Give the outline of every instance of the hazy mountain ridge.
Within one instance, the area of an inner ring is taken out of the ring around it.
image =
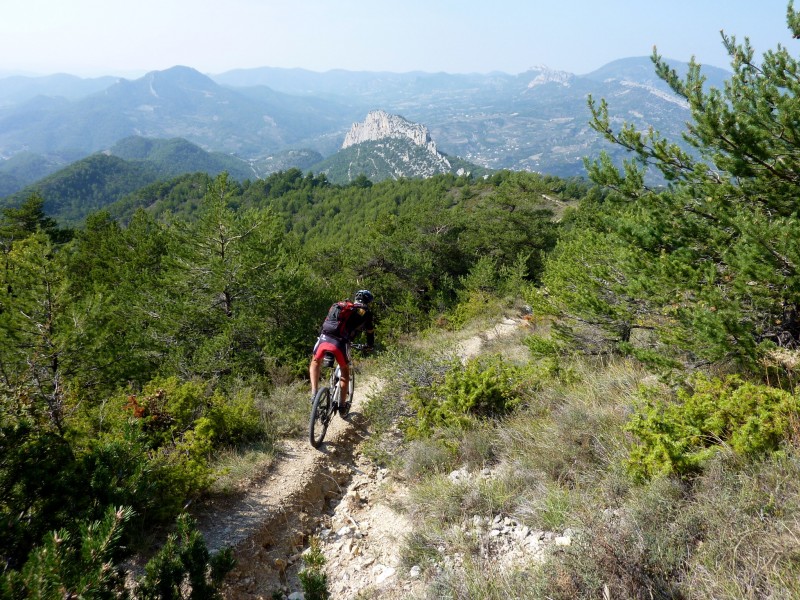
[[[296,123],[303,123],[319,137],[331,130],[328,115],[308,109],[308,101],[300,101],[274,91],[269,98],[256,98],[219,85],[207,77],[188,67],[175,67],[165,71],[153,72],[133,81],[122,79],[100,92],[69,102],[62,99],[31,100],[24,104],[0,110],[0,156],[10,156],[22,150],[41,152],[77,149],[87,154],[108,148],[121,139],[132,136],[168,138],[182,137],[208,150],[235,153],[244,159],[289,148],[303,138]]]
[[[37,96],[51,96],[62,97],[66,99],[78,99],[107,88],[119,79],[111,76],[86,79],[67,74],[54,74],[41,77],[23,76],[19,75],[0,78],[0,108],[21,103]]]
[[[488,168],[538,171],[563,176],[583,175],[583,157],[605,149],[619,154],[588,126],[587,94],[608,99],[612,118],[642,128],[655,127],[670,138],[679,139],[689,115],[686,106],[655,75],[648,57],[617,60],[588,75],[576,75],[538,67],[521,74],[380,73],[335,71],[316,73],[299,69],[266,68],[234,71],[210,77],[184,66],[150,73],[136,80],[118,79],[102,91],[71,100],[60,97],[29,97],[26,102],[0,108],[0,157],[9,157],[20,152],[86,154],[106,150],[125,137],[183,138],[206,150],[233,154],[249,162],[259,176],[271,171],[271,157],[282,155],[281,167],[291,167],[291,153],[304,158],[304,169],[315,152],[327,158],[337,152],[352,124],[378,108],[425,126],[442,153]],[[711,85],[720,85],[727,73],[719,69],[704,69]],[[9,80],[0,79],[0,99]],[[674,64],[680,73],[686,65]]]

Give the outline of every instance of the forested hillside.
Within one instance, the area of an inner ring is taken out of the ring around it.
[[[228,176],[189,175],[141,189],[118,204],[91,214],[82,227],[67,231],[45,213],[38,195],[0,213],[0,549],[4,564],[0,597],[109,597],[123,588],[120,561],[197,499],[212,494],[220,455],[270,445],[305,426],[308,389],[303,379],[319,323],[331,301],[368,287],[375,295],[380,347],[393,386],[368,413],[376,429],[372,458],[412,483],[414,533],[404,543],[408,564],[423,569],[428,593],[451,598],[779,598],[800,596],[797,544],[800,528],[800,398],[797,391],[800,293],[798,219],[800,67],[788,49],[778,47],[757,61],[750,46],[724,37],[735,73],[725,89],[707,88],[696,63],[681,78],[654,52],[655,71],[690,107],[692,119],[685,136],[693,153],[654,132],[617,124],[605,99],[590,98],[591,126],[632,157],[621,170],[605,153],[586,161],[592,182],[505,171],[483,178],[448,176],[374,183],[363,177],[344,187],[292,168],[259,181],[236,182]],[[133,589],[140,597],[178,597],[183,582],[213,597],[231,557],[207,553],[184,516],[178,532]],[[498,318],[505,312],[523,315],[536,327],[524,338],[525,356],[498,354],[467,362],[407,348],[408,336],[456,330],[475,319]],[[569,543],[544,556],[498,572],[481,562],[491,544],[470,536],[469,525],[500,514],[541,530],[570,529]],[[461,481],[447,478],[450,469],[493,469],[493,479]],[[670,186],[656,189],[647,186],[646,168],[658,169]],[[787,24],[800,37],[800,16],[789,4]]]
[[[187,174],[204,173],[214,176],[225,171],[232,179],[240,181],[257,178],[250,164],[241,159],[220,153],[208,152],[183,139],[158,140],[139,137],[130,137],[121,140],[106,152],[94,154],[66,166],[53,173],[32,177],[32,173],[52,170],[42,165],[43,157],[30,155],[26,164],[21,155],[8,160],[3,166],[15,167],[10,171],[21,176],[24,167],[26,185],[20,185],[16,178],[9,180],[9,194],[0,201],[0,206],[18,206],[33,193],[43,197],[45,211],[63,224],[78,225],[91,213],[103,208],[157,181],[164,181]]]
[[[448,175],[426,180],[331,186],[324,177],[305,176],[295,170],[242,186],[225,176],[182,179],[149,192],[154,204],[125,213],[122,226],[106,212],[94,213],[71,238],[44,214],[41,196],[31,196],[21,207],[2,210],[3,263],[0,308],[0,366],[3,394],[3,556],[10,568],[18,569],[47,532],[101,518],[109,508],[125,505],[134,510],[135,531],[174,517],[187,500],[203,492],[212,480],[211,458],[217,448],[263,441],[276,435],[277,407],[269,399],[276,380],[303,374],[320,319],[331,301],[368,286],[376,294],[383,344],[449,315],[454,327],[464,318],[457,308],[474,294],[478,303],[518,294],[519,287],[538,276],[544,254],[556,243],[555,213],[589,192],[585,184],[508,171],[478,182]],[[169,212],[157,210],[161,201],[168,203]]]

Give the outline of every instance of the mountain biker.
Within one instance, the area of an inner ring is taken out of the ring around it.
[[[313,350],[309,371],[312,391],[311,400],[316,396],[320,373],[320,362],[326,352],[330,352],[335,358],[341,370],[340,384],[343,415],[349,411],[348,386],[350,378],[349,354],[352,341],[362,331],[366,333],[367,350],[372,350],[374,346],[374,323],[373,314],[369,307],[375,296],[368,290],[358,290],[354,296],[354,302],[345,301],[333,303],[322,325],[320,334]],[[346,318],[341,318],[346,312]]]

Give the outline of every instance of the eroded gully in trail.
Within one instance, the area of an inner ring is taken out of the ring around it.
[[[306,439],[284,441],[273,465],[263,477],[236,499],[205,506],[197,516],[199,527],[212,551],[228,546],[234,549],[236,566],[226,579],[223,595],[230,600],[272,598],[277,591],[288,597],[302,589],[296,575],[304,566],[301,556],[312,536],[319,537],[326,560],[326,571],[332,599],[351,598],[366,589],[379,589],[383,600],[407,596],[416,584],[415,572],[402,574],[398,570],[400,545],[411,528],[405,517],[393,509],[406,492],[402,482],[394,480],[386,470],[376,467],[359,450],[360,443],[370,433],[362,412],[368,398],[380,392],[382,383],[377,377],[358,380],[351,411],[347,420],[336,417],[332,420],[323,445],[316,451]],[[510,334],[519,328],[519,322],[507,318],[489,331],[460,342],[455,350],[465,359],[478,354],[484,341]]]

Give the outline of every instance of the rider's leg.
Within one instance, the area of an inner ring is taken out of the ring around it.
[[[350,367],[346,362],[340,365],[340,379],[339,383],[341,390],[341,398],[342,404],[348,400],[349,385],[350,373]]]
[[[316,395],[318,382],[320,377],[320,363],[318,359],[312,357],[309,367],[309,374],[311,385],[312,398]]]

